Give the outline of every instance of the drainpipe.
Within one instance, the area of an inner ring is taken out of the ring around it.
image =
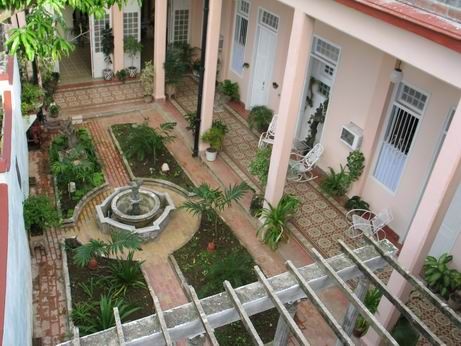
[[[201,124],[202,106],[202,99],[204,80],[205,60],[207,41],[208,14],[209,12],[209,0],[204,0],[203,17],[202,36],[201,41],[202,45],[201,50],[201,60],[199,72],[199,84],[198,89],[196,118],[194,136],[194,145],[192,157],[197,157],[199,152],[200,128]]]

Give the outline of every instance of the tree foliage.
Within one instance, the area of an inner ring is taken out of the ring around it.
[[[37,57],[43,59],[48,59],[54,61],[58,60],[62,57],[68,55],[74,48],[73,44],[66,39],[58,29],[65,26],[62,12],[67,5],[84,13],[98,17],[103,16],[106,8],[116,5],[120,7],[124,5],[127,0],[42,0],[38,1],[34,0],[2,0],[0,3],[0,23],[4,23],[8,21],[11,16],[18,12],[27,11],[26,20],[27,24],[24,27],[11,29],[8,35],[7,46],[10,54],[22,53],[26,56],[28,60],[33,60]]]

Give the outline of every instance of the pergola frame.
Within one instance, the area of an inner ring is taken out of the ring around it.
[[[290,331],[301,345],[310,345],[294,321],[292,308],[286,309],[302,299],[309,299],[313,304],[338,338],[338,344],[354,345],[350,337],[355,320],[359,312],[383,338],[387,344],[397,344],[390,334],[386,331],[375,317],[367,311],[361,301],[370,281],[400,310],[431,344],[440,345],[444,343],[429,330],[423,330],[428,327],[402,303],[397,299],[390,297],[386,287],[373,272],[384,268],[388,264],[400,272],[450,318],[459,329],[461,319],[436,296],[426,292],[427,290],[419,280],[410,274],[395,261],[393,257],[397,250],[389,241],[383,240],[379,244],[370,238],[365,238],[371,244],[351,251],[341,240],[339,243],[346,253],[327,259],[313,248],[312,253],[318,262],[297,269],[290,261],[286,262],[289,271],[267,278],[257,265],[255,268],[259,281],[234,289],[228,281],[224,282],[225,292],[201,299],[198,298],[192,286],[187,287],[192,302],[165,311],[161,309],[157,296],[153,293],[156,314],[134,321],[122,324],[115,309],[116,326],[100,332],[80,338],[77,329],[73,340],[60,344],[61,346],[112,345],[171,345],[180,340],[187,339],[196,341],[206,335],[212,345],[219,345],[213,330],[241,319],[255,345],[262,345],[262,341],[255,329],[249,317],[275,307],[281,313],[276,334],[282,331],[283,336],[275,336],[274,346],[285,345]],[[334,285],[338,286],[351,303],[341,325],[321,301],[316,292]],[[355,279],[359,279],[359,284],[354,294],[346,282]]]

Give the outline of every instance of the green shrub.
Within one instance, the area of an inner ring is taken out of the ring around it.
[[[259,218],[261,216],[261,212],[263,208],[264,200],[264,196],[258,194],[254,194],[250,204],[250,214],[255,217]]]
[[[127,290],[131,288],[146,288],[143,275],[141,268],[143,261],[141,262],[133,260],[134,251],[130,251],[126,260],[119,260],[112,262],[109,266],[111,272],[110,277],[111,286],[115,289],[114,295],[117,296],[121,295],[125,296]]]
[[[223,143],[225,134],[227,133],[227,125],[226,125],[222,122],[218,120],[216,120],[215,122],[214,120],[212,127],[203,134],[201,138],[202,140],[203,141],[209,144],[211,148],[218,151],[221,150]]]
[[[427,256],[423,267],[424,273],[424,277],[428,285],[434,292],[438,293],[447,300],[451,293],[461,288],[461,273],[454,269],[450,269],[448,265],[454,257],[445,253],[438,259],[432,256]]]
[[[341,164],[340,168],[340,172],[336,172],[333,168],[329,168],[330,172],[322,182],[320,186],[323,191],[328,195],[333,196],[340,196],[344,195],[347,191],[350,185],[350,178],[343,166]]]
[[[154,75],[154,67],[152,63],[152,61],[146,61],[144,67],[141,72],[140,79],[144,92],[144,96],[152,96],[153,92]]]
[[[189,112],[184,115],[184,116],[188,124],[189,125],[185,128],[188,130],[192,131],[193,135],[195,134],[196,127],[198,118],[196,112]]]
[[[21,103],[21,110],[23,115],[34,113],[36,113],[42,103],[44,94],[43,90],[37,85],[32,84],[27,82],[22,84]]]
[[[345,208],[348,210],[358,209],[369,210],[370,206],[369,205],[366,201],[362,200],[360,196],[353,196],[347,200],[345,204]]]
[[[251,129],[255,129],[261,133],[267,130],[273,116],[273,111],[265,106],[256,106],[251,109],[249,115],[248,122]]]
[[[165,144],[172,141],[175,137],[170,133],[176,125],[176,123],[167,122],[160,125],[160,127],[156,129],[151,128],[146,124],[138,125],[134,125],[130,134],[126,139],[127,141],[126,149],[125,153],[129,159],[136,157],[137,160],[142,161],[148,156],[152,157],[154,162],[156,162],[157,152],[162,149]]]
[[[347,167],[349,176],[350,176],[351,182],[357,181],[363,172],[364,168],[364,164],[365,158],[363,154],[363,153],[358,150],[353,150],[355,151],[350,152],[347,158],[347,162],[346,167]]]
[[[182,78],[186,72],[188,68],[187,63],[183,60],[185,59],[184,54],[185,56],[184,50],[176,44],[170,44],[167,48],[164,66],[165,72],[165,80],[167,84],[177,84]]]
[[[29,196],[24,202],[23,206],[23,210],[25,226],[26,230],[31,231],[35,230],[40,231],[47,227],[59,226],[60,220],[57,210],[48,197],[43,195],[36,195],[34,196]]]
[[[123,83],[125,82],[128,77],[128,73],[127,73],[126,69],[122,69],[118,71],[117,70],[116,75],[117,79],[121,81]]]
[[[253,259],[248,255],[235,251],[228,255],[221,255],[219,252],[215,254],[211,265],[205,274],[205,280],[206,284],[201,287],[198,293],[199,297],[206,297],[223,291],[223,282],[226,280],[230,282],[233,287],[238,287],[249,283],[254,280],[253,265]]]
[[[263,241],[273,250],[277,249],[279,243],[287,237],[285,230],[286,230],[289,219],[297,212],[300,202],[298,198],[292,195],[284,195],[275,207],[268,203],[268,208],[262,208],[261,215],[264,221],[262,226],[258,229],[257,234],[263,234]]]
[[[258,178],[258,179],[263,186],[266,186],[267,182],[270,164],[271,152],[271,148],[270,146],[260,149],[258,149],[255,157],[250,163],[248,168],[250,173]]]
[[[134,58],[138,52],[142,52],[143,46],[136,38],[132,36],[129,36],[124,39],[124,52],[128,54],[131,59],[131,66],[135,65],[134,64]]]
[[[219,83],[218,87],[218,91],[227,96],[233,101],[238,101],[240,98],[239,90],[239,86],[237,82],[233,82],[230,80],[224,80],[223,82]]]

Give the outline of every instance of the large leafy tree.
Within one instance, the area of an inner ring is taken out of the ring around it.
[[[73,44],[63,37],[59,30],[59,26],[63,24],[62,17],[62,12],[65,7],[69,6],[84,13],[98,17],[102,16],[107,8],[114,5],[122,6],[128,0],[0,0],[0,23],[6,23],[16,13],[23,11],[27,14],[26,18],[27,23],[24,27],[11,29],[8,35],[8,39],[6,43],[10,54],[23,53],[27,59],[31,61],[37,58],[56,61],[62,57],[67,55],[73,50]]]

